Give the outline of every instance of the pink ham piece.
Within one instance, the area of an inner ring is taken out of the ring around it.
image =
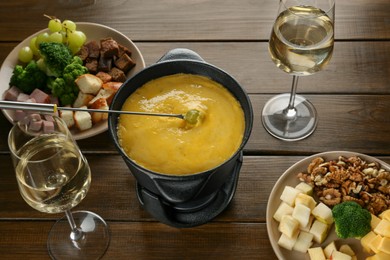
[[[37,131],[41,130],[43,122],[42,120],[30,120],[29,127],[29,129],[33,131]]]
[[[50,133],[54,132],[54,123],[55,122],[51,121],[44,120],[42,124],[43,126],[43,132],[47,134]]]
[[[14,86],[13,86],[10,88],[6,91],[5,90],[4,97],[3,95],[4,100],[13,101],[17,101],[18,95],[19,97],[20,93],[22,93],[20,89]]]
[[[29,95],[24,93],[20,93],[17,98],[17,101],[22,102],[26,102],[30,97]]]
[[[21,110],[15,110],[15,111],[14,115],[13,120],[17,122],[17,121],[21,121],[22,119],[26,117],[27,113],[25,111]]]
[[[30,94],[30,98],[34,98],[35,99],[37,103],[50,103],[50,96],[44,92],[39,89],[34,89],[34,91]]]

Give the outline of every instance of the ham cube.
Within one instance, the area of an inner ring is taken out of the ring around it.
[[[14,86],[12,86],[12,87],[5,91],[4,96],[3,95],[4,100],[11,101],[17,101],[18,96],[20,95],[21,91],[20,89]]]
[[[30,98],[29,95],[28,95],[24,93],[20,93],[17,98],[17,101],[21,102],[25,102]]]
[[[39,89],[34,89],[34,91],[30,94],[30,98],[34,98],[35,99],[37,103],[50,103],[50,96],[44,92]]]
[[[41,120],[37,121],[39,120],[31,120],[29,125],[29,129],[33,131],[37,131],[41,130],[43,121]]]
[[[43,128],[43,132],[47,134],[47,133],[51,133],[54,132],[54,122],[52,121],[48,121],[44,120],[42,124]]]

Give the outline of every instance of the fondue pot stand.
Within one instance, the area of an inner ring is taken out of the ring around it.
[[[157,173],[142,167],[129,158],[119,145],[117,133],[118,115],[110,112],[108,120],[110,135],[128,167],[137,181],[136,190],[139,202],[152,216],[161,222],[174,227],[192,227],[206,223],[218,215],[227,207],[234,195],[243,158],[243,148],[249,138],[252,129],[253,119],[252,107],[248,96],[241,86],[228,74],[222,70],[206,62],[196,53],[188,49],[172,49],[162,57],[157,63],[146,68],[127,80],[114,96],[110,109],[115,110],[120,110],[126,100],[135,90],[151,80],[170,75],[181,73],[205,76],[219,83],[230,91],[239,102],[244,112],[245,120],[245,130],[242,142],[239,148],[230,158],[220,165],[212,169],[203,172],[181,176]]]

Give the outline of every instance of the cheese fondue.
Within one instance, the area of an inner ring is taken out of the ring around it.
[[[192,109],[200,110],[202,115],[197,125],[189,125],[184,119],[165,117],[127,115],[123,114],[119,116],[118,129],[118,137],[120,145],[131,160],[147,169],[163,174],[180,175],[193,174],[211,169],[221,164],[232,156],[238,149],[241,144],[245,128],[244,113],[239,103],[231,93],[221,85],[211,79],[201,76],[189,74],[177,74],[159,78],[151,81],[139,88],[127,98],[122,108],[123,111],[133,111],[163,113],[183,114]]]

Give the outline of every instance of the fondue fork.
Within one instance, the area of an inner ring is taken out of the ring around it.
[[[183,119],[185,119],[185,115],[181,114],[177,114],[155,113],[146,112],[124,111],[115,110],[95,109],[80,108],[66,107],[60,107],[55,104],[33,103],[26,102],[4,101],[0,101],[0,109],[27,110],[41,112],[56,113],[58,110],[63,111],[77,111],[88,112],[107,113],[124,114],[137,115],[152,116],[169,117],[173,117]]]

